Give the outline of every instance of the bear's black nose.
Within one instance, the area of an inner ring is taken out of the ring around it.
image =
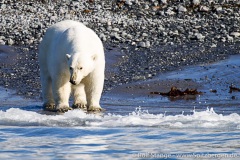
[[[76,81],[71,79],[70,80],[69,82],[74,85],[76,85]]]

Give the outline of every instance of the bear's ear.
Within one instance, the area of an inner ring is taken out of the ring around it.
[[[93,62],[94,61],[97,59],[97,55],[96,54],[92,55]]]
[[[67,59],[69,60],[71,57],[71,55],[70,54],[66,54]]]

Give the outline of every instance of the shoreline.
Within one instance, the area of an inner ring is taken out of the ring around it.
[[[129,52],[125,52],[127,47],[117,48],[114,46],[107,46],[105,54],[106,58],[105,82],[103,94],[105,94],[118,86],[129,84],[136,82],[143,82],[154,78],[164,73],[172,71],[180,70],[189,66],[214,63],[227,58],[231,55],[238,54],[240,50],[237,44],[229,48],[217,48],[213,51],[204,53],[202,57],[203,52],[195,52],[198,48],[197,46],[193,51],[191,47],[182,47],[184,50],[175,45],[175,49],[169,46],[164,46],[159,48],[160,52],[151,49],[145,50],[132,50]],[[10,47],[9,51],[1,49],[8,47],[0,45],[0,56],[5,52],[6,56],[0,60],[0,86],[9,89],[15,90],[17,95],[30,99],[40,100],[41,98],[40,92],[41,88],[40,85],[39,68],[37,58],[33,55],[36,55],[36,50],[29,50],[24,47]],[[191,50],[195,54],[185,55],[188,50],[187,49]],[[176,56],[172,50],[181,53]],[[230,51],[237,51],[235,52],[228,52]],[[147,55],[143,54],[147,52]]]

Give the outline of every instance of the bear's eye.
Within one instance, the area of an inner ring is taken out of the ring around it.
[[[84,67],[79,67],[79,70],[82,70],[83,68]]]

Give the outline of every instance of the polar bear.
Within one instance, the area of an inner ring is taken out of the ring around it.
[[[47,110],[61,112],[65,112],[71,109],[69,106],[69,98],[72,93],[74,101],[72,107],[75,108],[81,108],[86,109],[89,111],[101,111],[102,109],[99,103],[103,89],[104,81],[105,59],[103,45],[101,41],[94,31],[87,27],[82,23],[70,20],[66,20],[57,23],[48,28],[39,46],[39,55],[40,74],[43,100],[44,102],[43,107]]]

